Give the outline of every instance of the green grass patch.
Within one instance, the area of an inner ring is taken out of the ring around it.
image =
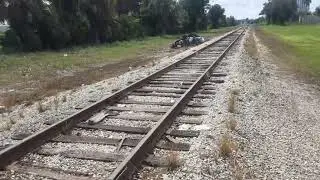
[[[58,52],[54,51],[49,51],[30,53],[0,54],[0,85],[10,84],[12,82],[18,82],[22,80],[37,78],[40,75],[54,74],[58,70],[70,70],[74,71],[87,69],[93,66],[109,64],[138,57],[150,51],[166,47],[177,37],[175,36],[159,36],[157,37],[148,37],[141,40],[134,40],[94,46],[82,47],[77,47],[70,49],[63,50]]]
[[[292,58],[291,63],[295,64],[296,67],[301,68],[302,71],[307,71],[315,76],[320,77],[320,25],[292,25],[288,26],[262,26],[262,30],[268,34],[272,35],[276,37],[281,40],[284,44],[288,46],[289,53],[291,53],[297,58]],[[274,47],[277,48],[279,47]]]
[[[117,63],[123,61],[129,61],[132,59],[138,59],[162,48],[168,48],[171,43],[182,35],[163,35],[165,36],[146,37],[140,40],[133,40],[100,45],[81,47],[76,47],[59,51],[48,51],[29,53],[23,53],[5,54],[0,51],[0,86],[33,80],[38,80],[42,77],[55,77],[58,71],[70,71],[74,72],[86,70],[99,66]],[[200,33],[201,35],[214,36],[225,32],[229,30],[228,28],[223,28],[221,29],[204,31]]]

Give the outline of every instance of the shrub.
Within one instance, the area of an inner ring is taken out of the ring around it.
[[[17,33],[12,29],[8,29],[10,30],[6,31],[3,37],[1,37],[0,42],[2,47],[5,52],[11,52],[18,51],[22,50],[22,44],[20,39],[17,35]]]

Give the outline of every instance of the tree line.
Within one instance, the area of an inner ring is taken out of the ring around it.
[[[234,17],[225,17],[224,10],[220,5],[210,5],[208,0],[106,0],[0,0],[0,22],[7,21],[11,28],[5,32],[5,37],[0,41],[5,51],[35,51],[47,49],[59,49],[75,45],[90,44],[96,44],[117,41],[121,41],[151,35],[167,34],[191,32],[205,29],[209,26],[213,28],[236,25],[236,21]]]
[[[297,0],[268,0],[268,2],[264,3],[264,6],[260,14],[261,15],[265,15],[266,22],[269,24],[278,24],[282,25],[290,21],[297,21],[302,12],[298,12],[298,9]],[[309,6],[311,2],[311,0],[304,0],[305,4]]]

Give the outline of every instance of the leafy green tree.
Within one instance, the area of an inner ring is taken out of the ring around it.
[[[140,10],[140,8],[141,0],[117,0],[116,6],[116,10],[118,14],[118,16],[123,15],[129,15],[127,14],[131,13],[135,15],[138,15]]]
[[[147,32],[152,35],[159,34],[172,33],[177,32],[181,23],[179,19],[181,14],[178,12],[181,11],[180,7],[176,1],[174,0],[144,0],[143,2],[143,6],[141,12],[142,24],[147,28]]]
[[[224,15],[225,9],[220,6],[221,5],[216,4],[212,6],[209,11],[208,14],[209,21],[213,28],[217,28],[222,25],[226,23],[225,22],[226,20]]]
[[[265,3],[264,2],[264,6],[261,12],[260,11],[260,15],[265,15],[265,17],[268,25],[269,24],[271,23],[272,13],[272,1],[270,0],[267,1],[269,2]]]
[[[320,16],[320,6],[316,8],[314,13],[315,15]]]
[[[0,23],[4,23],[5,21],[8,17],[8,9],[7,7],[9,4],[8,0],[4,0],[0,1]]]
[[[295,19],[297,15],[297,1],[295,0],[269,0],[268,2],[264,4],[264,7],[260,14],[261,15],[265,15],[268,23],[281,24],[281,25],[285,24],[285,22]]]
[[[236,20],[234,16],[231,16],[226,19],[227,25],[228,26],[236,26],[237,24]]]
[[[207,26],[206,10],[210,9],[209,0],[180,0],[180,2],[183,7],[186,11],[188,15],[188,21],[187,30],[191,31],[195,31],[201,29],[205,29]]]

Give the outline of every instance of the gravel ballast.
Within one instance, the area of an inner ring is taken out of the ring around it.
[[[215,71],[229,74],[224,79],[225,83],[217,85],[215,97],[210,101],[210,111],[208,116],[202,118],[204,124],[211,129],[201,131],[201,135],[197,138],[190,139],[191,148],[189,152],[177,153],[184,164],[174,171],[162,169],[145,168],[140,175],[146,179],[155,179],[159,178],[168,179],[258,179],[320,179],[320,138],[319,134],[320,124],[320,91],[317,85],[308,84],[291,72],[284,70],[278,66],[276,57],[259,40],[254,34],[253,36],[259,56],[252,58],[246,51],[246,43],[254,31],[250,30],[236,47],[226,57]],[[226,157],[221,154],[221,146],[223,137],[230,141],[231,153]],[[235,104],[233,113],[230,112],[230,95],[234,93]],[[237,122],[235,130],[230,130],[229,123],[232,119]]]

